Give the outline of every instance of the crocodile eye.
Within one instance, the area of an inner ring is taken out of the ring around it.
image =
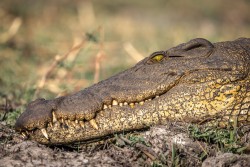
[[[156,52],[150,55],[150,56],[146,62],[148,64],[152,64],[157,63],[162,61],[166,56],[164,51],[159,51],[157,52]]]
[[[160,62],[164,57],[164,55],[162,54],[158,54],[156,55],[150,59],[155,61],[157,62]]]

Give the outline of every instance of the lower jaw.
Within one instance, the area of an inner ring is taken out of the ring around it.
[[[144,108],[138,108],[131,110],[112,110],[102,111],[98,113],[95,119],[98,128],[93,128],[93,124],[92,126],[89,120],[84,123],[84,127],[78,126],[68,126],[64,127],[56,126],[49,126],[46,128],[47,138],[44,135],[41,130],[38,129],[34,131],[29,133],[30,138],[40,143],[52,145],[69,144],[74,142],[91,141],[94,139],[101,139],[105,136],[112,135],[117,133],[122,132],[122,133],[127,131],[144,129],[156,124],[162,124],[174,120],[179,121],[175,118],[172,118],[167,111],[157,111],[153,110],[151,106],[148,106]],[[220,120],[218,125],[217,126],[221,127],[223,122],[228,126],[228,120]],[[209,119],[208,122],[204,122],[201,124],[206,124],[212,126],[216,126]],[[183,119],[183,117],[179,117],[182,121],[191,123],[192,121]],[[242,124],[248,124],[245,122],[238,122]]]
[[[92,140],[94,139],[103,137],[108,135],[112,135],[116,133],[134,130],[144,129],[152,125],[158,124],[167,118],[162,117],[162,120],[159,120],[159,117],[156,111],[155,111],[149,107],[143,108],[143,109],[139,107],[128,110],[122,110],[117,107],[117,110],[111,110],[103,111],[99,112],[95,118],[96,123],[98,126],[98,128],[94,128],[89,121],[84,122],[84,127],[76,126],[77,127],[69,126],[65,127],[55,126],[48,126],[46,129],[47,137],[43,134],[41,130],[38,129],[28,134],[31,139],[43,144],[50,144],[54,145],[61,144],[66,144],[75,142]]]

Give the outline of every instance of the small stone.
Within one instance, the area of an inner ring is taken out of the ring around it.
[[[84,159],[82,160],[83,164],[88,164],[89,162],[89,160],[88,159]]]

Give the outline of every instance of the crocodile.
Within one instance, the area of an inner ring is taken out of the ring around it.
[[[54,145],[61,145],[79,142],[89,141],[112,135],[119,133],[147,128],[156,125],[175,121],[219,127],[220,128],[229,128],[250,125],[250,38],[241,38],[231,41],[212,43],[205,39],[201,38],[197,38],[164,51],[157,51],[139,62],[133,67],[117,74],[105,80],[99,82],[76,93],[49,100],[46,100],[41,98],[29,103],[26,109],[17,120],[14,128],[31,139],[43,144]]]

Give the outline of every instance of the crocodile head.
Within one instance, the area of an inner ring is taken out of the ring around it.
[[[221,42],[213,44],[204,39],[198,38],[167,50],[156,52],[138,63],[133,67],[116,75],[91,86],[75,94],[65,96],[50,100],[38,99],[30,103],[18,119],[15,126],[17,130],[24,133],[33,139],[41,143],[48,144],[65,144],[80,141],[86,141],[120,132],[140,129],[170,121],[183,121],[193,123],[207,123],[216,121],[218,126],[238,126],[245,125],[250,123],[250,94],[249,90],[250,86],[250,38],[241,38],[234,41]]]

